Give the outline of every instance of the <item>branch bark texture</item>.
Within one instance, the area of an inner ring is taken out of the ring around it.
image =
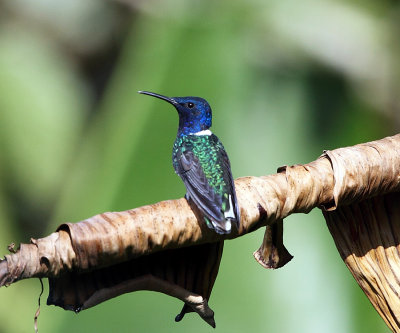
[[[261,247],[253,254],[260,264],[268,268],[279,268],[292,259],[282,242],[282,220],[292,213],[307,213],[316,206],[322,208],[339,251],[354,276],[380,314],[389,313],[385,320],[394,331],[399,329],[400,314],[391,307],[398,306],[400,259],[393,259],[391,279],[386,285],[396,285],[393,296],[387,299],[384,290],[387,286],[375,287],[371,271],[359,264],[358,258],[364,258],[374,246],[391,247],[390,251],[374,258],[380,263],[389,255],[398,255],[400,235],[398,228],[386,228],[384,232],[390,234],[391,243],[376,241],[365,246],[365,232],[380,233],[389,218],[399,225],[400,215],[390,207],[400,203],[393,194],[400,191],[400,134],[380,140],[325,152],[316,160],[308,164],[280,167],[276,175],[238,178],[235,182],[241,217],[240,229],[224,236],[218,235],[208,229],[185,199],[170,200],[121,212],[109,212],[100,214],[80,222],[62,224],[55,233],[41,239],[32,239],[30,244],[22,244],[17,252],[5,256],[5,260],[0,263],[0,285],[8,285],[21,279],[35,277],[50,277],[50,303],[78,311],[125,292],[141,289],[157,290],[182,299],[186,306],[177,321],[188,311],[195,311],[214,327],[213,315],[207,304],[218,269],[222,246],[215,246],[227,239],[232,239],[266,226],[266,231]],[[205,260],[201,272],[182,271],[185,278],[172,277],[171,268],[175,273],[180,267],[166,264],[161,271],[155,272],[151,269],[170,258],[182,258],[184,250],[191,253],[182,265],[199,260],[195,251],[204,250],[201,246],[214,247],[215,260]],[[100,289],[93,290],[97,297],[84,295],[79,299],[70,299],[70,294],[62,293],[84,277],[89,281],[103,281]],[[383,205],[387,212],[375,217],[376,226],[369,228],[368,223],[352,212],[353,207],[368,207],[367,211],[361,208],[363,218]],[[108,267],[118,272],[120,280],[113,284],[103,277],[109,274]],[[121,277],[132,264],[142,268]],[[143,282],[143,275],[160,280],[155,283]],[[353,245],[356,241],[366,248],[359,252]],[[373,201],[378,202],[377,207],[359,206]],[[191,275],[202,276],[203,282],[194,281]],[[386,196],[390,194],[391,204],[387,205]],[[387,269],[381,272],[387,279]],[[170,253],[161,259],[162,253]],[[383,301],[387,307],[380,306]],[[372,268],[377,262],[371,262]],[[397,301],[392,304],[392,297]],[[200,295],[202,299],[194,299]]]

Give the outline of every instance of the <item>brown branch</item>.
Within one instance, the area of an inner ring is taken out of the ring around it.
[[[6,256],[9,274],[1,277],[2,284],[9,284],[17,280],[32,277],[55,277],[66,271],[78,270],[83,271],[91,270],[95,267],[103,267],[162,250],[220,241],[225,238],[235,238],[282,219],[294,212],[309,212],[314,206],[331,205],[333,177],[326,177],[325,173],[332,168],[327,158],[321,158],[307,165],[289,167],[277,174],[264,177],[246,177],[235,180],[238,199],[241,209],[241,226],[239,231],[226,236],[221,236],[210,230],[196,216],[185,199],[170,200],[121,212],[109,212],[100,214],[78,223],[67,223],[60,226],[57,231],[46,238],[31,240],[31,244],[22,244],[18,252]],[[302,177],[302,183],[296,182],[294,177]],[[315,190],[309,192],[310,188]]]
[[[166,201],[126,211],[100,214],[78,223],[67,223],[60,226],[56,232],[45,238],[34,240],[29,244],[22,244],[16,253],[7,255],[0,265],[0,285],[8,285],[21,279],[35,277],[50,277],[50,303],[77,310],[91,306],[122,293],[140,289],[147,289],[161,291],[182,299],[186,304],[178,320],[189,310],[196,311],[213,326],[213,320],[207,304],[217,272],[222,246],[214,248],[219,254],[214,261],[205,261],[200,275],[204,277],[203,285],[194,286],[195,278],[170,277],[172,264],[165,264],[163,269],[156,273],[152,267],[158,267],[173,257],[174,261],[183,257],[183,253],[189,253],[183,266],[194,260],[201,246],[211,249],[207,244],[218,244],[225,239],[238,237],[268,225],[262,245],[255,255],[256,260],[265,267],[274,268],[281,267],[292,258],[282,243],[282,220],[290,214],[302,212],[306,213],[316,207],[322,207],[328,211],[367,200],[372,197],[400,191],[400,134],[381,140],[326,152],[318,159],[308,164],[280,168],[277,174],[261,177],[244,177],[235,181],[241,213],[241,229],[226,236],[218,235],[208,229],[184,199]],[[71,280],[81,284],[84,279],[102,281],[101,288],[70,301],[67,294],[61,291],[72,287]],[[111,281],[104,278],[109,273],[108,266],[119,272],[117,281],[111,286]],[[181,272],[186,276],[193,275],[188,269]],[[133,266],[141,268],[135,271],[129,268]],[[174,266],[175,273],[182,266]],[[341,228],[351,228],[348,223]],[[143,281],[143,275],[151,278]]]

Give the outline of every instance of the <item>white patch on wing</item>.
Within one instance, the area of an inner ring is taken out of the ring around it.
[[[227,220],[228,218],[231,219],[235,219],[235,215],[233,209],[232,197],[233,196],[229,195],[229,211],[225,212],[224,211],[224,216]]]
[[[231,230],[231,221],[229,220],[227,220],[225,226],[225,230],[229,233]]]
[[[209,130],[204,130],[194,133],[191,134],[198,136],[208,135],[208,136],[212,135],[212,132]]]

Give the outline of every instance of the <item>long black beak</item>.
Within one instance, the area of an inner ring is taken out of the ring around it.
[[[176,105],[177,103],[174,99],[158,94],[152,92],[144,91],[138,91],[138,93],[147,95],[155,97],[166,101],[171,104]]]

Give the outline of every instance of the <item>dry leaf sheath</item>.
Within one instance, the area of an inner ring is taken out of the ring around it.
[[[171,200],[122,212],[103,213],[77,223],[62,224],[56,232],[45,238],[32,240],[30,244],[22,244],[17,252],[5,256],[5,260],[0,263],[0,285],[8,285],[21,279],[35,277],[49,277],[50,291],[48,303],[79,311],[126,292],[142,289],[156,290],[177,297],[186,303],[177,320],[181,319],[185,312],[195,311],[211,325],[215,326],[212,311],[207,304],[218,270],[224,239],[235,238],[264,226],[266,230],[262,245],[254,254],[257,261],[266,268],[280,268],[292,258],[283,245],[283,219],[293,213],[306,213],[316,207],[321,207],[340,254],[369,299],[392,330],[399,331],[400,311],[400,260],[399,256],[400,224],[399,200],[400,178],[400,134],[380,140],[326,152],[317,160],[307,164],[280,168],[277,174],[261,177],[243,177],[235,181],[242,222],[240,230],[229,235],[217,235],[202,224],[185,199]]]

